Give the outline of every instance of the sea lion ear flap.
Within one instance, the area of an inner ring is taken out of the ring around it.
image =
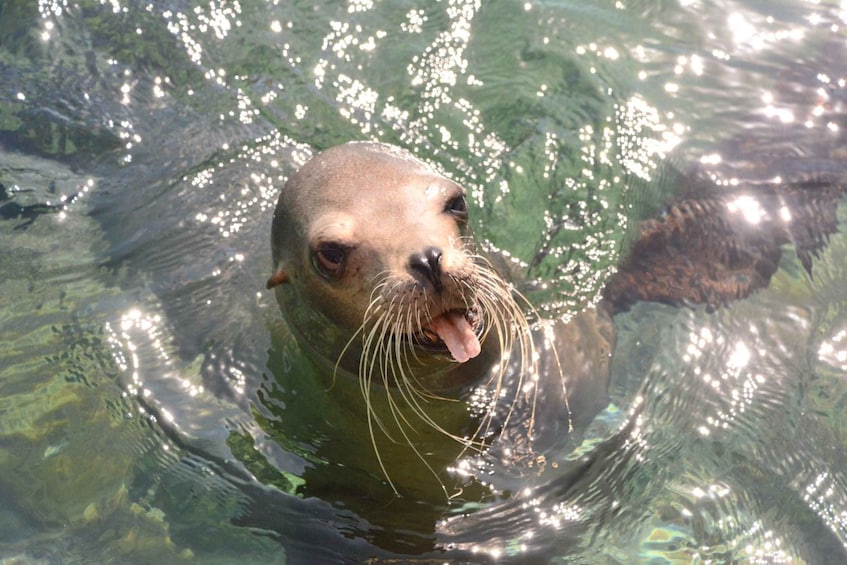
[[[285,283],[289,282],[289,278],[286,272],[280,267],[268,280],[266,284],[266,288],[270,289],[279,285]]]

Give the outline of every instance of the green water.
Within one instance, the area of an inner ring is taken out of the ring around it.
[[[527,280],[526,294],[546,317],[567,317],[598,301],[602,287],[627,249],[638,223],[690,188],[685,180],[695,168],[719,185],[825,172],[843,180],[847,10],[837,2],[680,1],[572,2],[133,2],[0,2],[0,478],[0,559],[26,563],[258,563],[405,562],[413,557],[440,561],[591,562],[841,562],[847,554],[847,433],[844,428],[847,243],[841,227],[806,274],[789,245],[768,290],[717,312],[641,304],[619,318],[610,407],[573,438],[553,425],[558,404],[539,412],[534,448],[507,433],[488,454],[460,457],[454,444],[422,437],[436,474],[455,497],[449,499],[405,445],[383,447],[399,464],[399,496],[375,466],[356,383],[330,381],[294,344],[264,283],[270,273],[270,216],[283,181],[315,151],[352,139],[375,139],[404,146],[468,187],[476,236],[514,257]],[[461,429],[467,409],[451,407],[437,417]]]

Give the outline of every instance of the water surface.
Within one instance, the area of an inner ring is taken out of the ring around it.
[[[368,558],[605,562],[835,562],[847,560],[847,434],[843,417],[847,394],[847,243],[842,226],[807,272],[789,245],[769,288],[719,311],[641,304],[619,317],[610,406],[586,429],[571,437],[536,421],[545,449],[526,459],[498,450],[454,464],[455,448],[436,442],[431,461],[442,461],[451,497],[424,479],[430,472],[409,457],[407,489],[397,494],[373,465],[356,383],[327,383],[287,334],[272,294],[262,289],[271,271],[269,235],[272,209],[284,180],[316,151],[353,139],[374,139],[403,146],[469,188],[475,234],[521,263],[530,299],[546,317],[569,317],[597,302],[604,284],[626,253],[638,222],[657,213],[676,195],[690,194],[692,174],[718,187],[822,177],[844,183],[847,5],[829,1],[425,2],[114,2],[7,1],[0,5],[0,404],[0,556],[25,562],[360,562]],[[519,453],[524,441],[516,436],[501,443]],[[462,410],[444,412],[443,419],[463,419]]]

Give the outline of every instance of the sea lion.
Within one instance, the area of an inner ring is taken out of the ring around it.
[[[273,218],[272,242],[275,271],[266,286],[275,289],[284,317],[295,336],[331,369],[357,375],[369,409],[368,418],[380,419],[369,407],[372,384],[379,384],[388,395],[392,419],[402,429],[416,428],[393,408],[403,402],[427,425],[440,429],[441,424],[430,417],[422,399],[463,398],[471,385],[487,385],[495,401],[481,418],[476,433],[462,436],[443,430],[465,447],[482,445],[486,429],[502,428],[502,421],[492,424],[497,402],[507,394],[535,397],[541,376],[565,428],[571,428],[575,417],[582,422],[605,406],[614,328],[605,309],[588,311],[572,324],[542,321],[518,292],[504,262],[484,254],[470,232],[465,189],[403,150],[379,143],[353,142],[323,151],[300,168],[282,189]],[[506,397],[502,404],[513,408],[515,401]],[[580,409],[569,412],[570,402]]]
[[[767,285],[777,268],[783,244],[793,243],[803,266],[811,272],[811,259],[836,229],[835,209],[844,189],[843,175],[803,177],[796,182],[741,183],[734,191],[718,190],[689,175],[682,180],[690,189],[657,216],[642,222],[632,248],[604,289],[601,302],[569,321],[543,321],[517,291],[510,269],[494,256],[485,256],[470,233],[464,189],[403,150],[379,143],[353,142],[324,151],[303,166],[283,187],[273,217],[272,242],[275,271],[266,286],[275,288],[284,316],[296,337],[333,370],[358,375],[371,419],[386,429],[369,404],[373,383],[380,384],[389,397],[390,415],[402,431],[416,427],[394,409],[402,401],[428,426],[441,429],[420,399],[461,398],[471,384],[483,383],[500,399],[507,388],[516,400],[505,400],[507,407],[517,406],[517,394],[529,392],[531,399],[526,405],[551,429],[572,430],[574,422],[586,423],[606,405],[610,358],[616,338],[612,317],[638,301],[707,305],[715,309]],[[489,446],[487,429],[506,430],[493,408],[484,413],[476,432],[462,436],[442,430],[465,446]],[[545,405],[537,410],[533,399],[543,389]],[[566,424],[549,426],[549,418],[561,418]]]

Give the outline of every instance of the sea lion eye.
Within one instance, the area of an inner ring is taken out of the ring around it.
[[[312,263],[318,273],[328,279],[339,279],[343,272],[348,251],[346,246],[337,243],[329,242],[325,242],[319,244],[312,254]]]
[[[468,220],[468,211],[467,202],[464,195],[460,195],[450,200],[447,205],[445,210],[455,216],[462,224]]]

